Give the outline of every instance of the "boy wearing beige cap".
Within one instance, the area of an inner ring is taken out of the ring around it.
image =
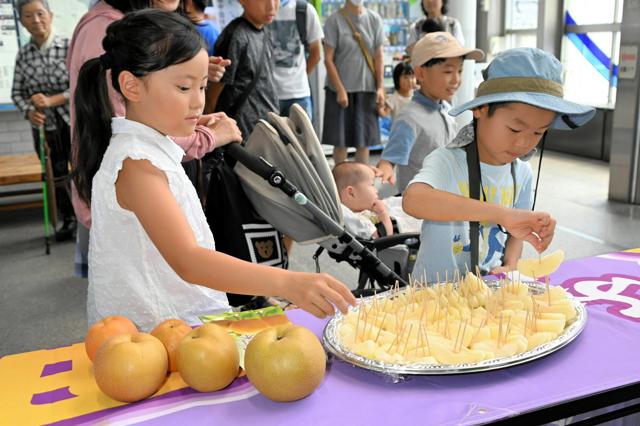
[[[414,45],[411,62],[421,89],[415,93],[411,102],[401,109],[394,121],[388,143],[383,150],[382,157],[377,166],[382,172],[382,181],[393,185],[396,180],[394,176],[394,165],[398,165],[397,188],[402,193],[409,182],[421,168],[424,158],[435,149],[449,143],[455,136],[454,120],[448,115],[449,104],[444,100],[451,98],[459,88],[464,59],[482,60],[485,54],[479,49],[464,49],[453,36],[446,32],[434,32],[424,36]]]

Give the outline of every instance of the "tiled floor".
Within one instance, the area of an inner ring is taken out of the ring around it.
[[[85,309],[86,297],[86,281],[73,277],[73,243],[53,244],[50,257],[44,254],[40,209],[16,211],[0,211],[0,356],[13,353],[68,344],[82,340],[87,329]],[[608,202],[608,164],[555,153],[545,153],[538,197],[538,209],[549,211],[558,221],[557,233],[551,248],[563,248],[569,258],[590,256],[622,249],[640,246],[640,207]],[[353,287],[358,273],[345,264],[338,264],[324,255],[321,259],[321,269],[334,275]],[[317,246],[304,246],[296,245],[291,260],[291,269],[309,271],[316,270],[312,256]],[[533,256],[533,250],[526,249],[525,256]],[[532,164],[535,170],[538,162],[534,160]]]

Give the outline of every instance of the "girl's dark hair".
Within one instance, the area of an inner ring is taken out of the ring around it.
[[[395,90],[400,90],[400,78],[404,75],[413,75],[414,73],[413,69],[409,63],[402,61],[395,66],[393,72],[393,78]]]
[[[112,87],[121,94],[118,78],[121,72],[128,71],[139,78],[149,74],[192,59],[205,47],[203,39],[188,19],[176,13],[162,11],[157,9],[145,9],[127,14],[124,18],[109,25],[102,43],[105,54],[98,58],[91,59],[84,63],[79,73],[75,97],[75,139],[78,143],[77,168],[74,174],[74,182],[81,198],[88,203],[91,199],[92,180],[99,167],[112,135],[111,124],[113,109],[109,98],[106,71],[110,68]]]
[[[204,12],[208,2],[207,0],[191,0],[193,5],[196,10],[200,12]]]
[[[448,0],[442,0],[441,14],[445,16],[448,12]],[[425,7],[423,2],[421,0],[420,4],[423,12],[428,18],[428,12]]]
[[[108,4],[124,13],[127,13],[131,11],[140,10],[153,7],[153,0],[103,0]],[[180,0],[178,8],[176,11],[180,13],[184,13],[184,0]]]
[[[424,20],[420,29],[422,34],[426,34],[434,32],[442,32],[446,31],[445,27],[437,20],[434,18],[428,18]]]

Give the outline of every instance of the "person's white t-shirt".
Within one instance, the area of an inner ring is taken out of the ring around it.
[[[278,96],[280,100],[304,98],[310,96],[310,90],[306,70],[306,63],[304,47],[300,38],[296,22],[296,0],[287,0],[286,5],[283,1],[274,21],[268,27],[271,34],[273,48],[274,72],[274,79]],[[315,8],[309,3],[307,4],[306,21],[307,40],[310,44],[325,37]]]
[[[377,230],[375,225],[371,219],[376,215],[369,211],[364,211],[356,213],[351,210],[345,205],[341,203],[344,225],[346,230],[355,236],[364,239],[370,239]]]
[[[165,174],[172,195],[189,225],[198,245],[215,251],[215,242],[194,187],[189,180],[181,164],[184,152],[176,143],[146,125],[122,118],[112,118],[113,134],[98,171],[93,179],[91,207],[92,221],[89,249],[89,279],[87,303],[88,321],[90,325],[108,315],[124,315],[133,321],[141,331],[148,332],[163,320],[174,318],[182,319],[191,324],[199,324],[199,315],[224,312],[230,310],[225,293],[184,281],[170,266],[156,247],[134,213],[122,208],[117,200],[115,184],[125,159],[147,160]]]

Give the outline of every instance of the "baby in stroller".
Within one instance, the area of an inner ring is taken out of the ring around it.
[[[321,245],[314,257],[319,270],[318,257],[324,249],[337,262],[346,262],[361,271],[354,294],[373,294],[374,289],[379,291],[390,288],[398,281],[402,285],[406,283],[419,243],[419,233],[400,235],[396,234],[372,239],[373,231],[356,239],[344,226],[343,209],[333,175],[312,125],[302,108],[293,104],[288,117],[282,117],[269,113],[265,120],[260,120],[243,147],[234,144],[228,148],[226,153],[237,160],[232,172],[237,176],[248,199],[259,216],[281,232],[289,236],[300,245],[315,244]],[[406,249],[401,259],[383,259],[382,252],[391,253],[394,246],[402,246]],[[369,187],[373,178],[373,170],[364,165],[368,173]],[[373,208],[373,201],[363,208]]]
[[[345,161],[336,165],[332,171],[338,192],[342,209],[342,213],[345,227],[356,236],[364,239],[377,238],[381,236],[388,236],[394,233],[391,218],[384,202],[378,196],[378,191],[375,185],[375,174],[372,168],[362,163]]]

